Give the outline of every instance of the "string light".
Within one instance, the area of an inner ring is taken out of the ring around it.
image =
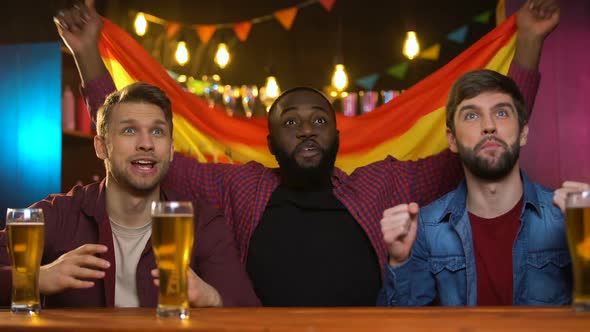
[[[270,107],[274,101],[279,95],[281,91],[276,79],[274,76],[268,76],[266,80],[266,85],[260,90],[260,96],[261,100],[266,107],[267,112],[269,111]]]
[[[181,66],[185,65],[188,61],[189,59],[189,55],[188,50],[186,46],[186,42],[182,41],[179,41],[177,47],[175,54],[175,57],[177,61]]]
[[[408,31],[406,35],[406,38],[404,43],[403,52],[404,55],[411,60],[420,52],[420,48],[416,33],[413,31]]]
[[[147,30],[147,21],[144,14],[140,12],[136,15],[136,18],[134,22],[134,26],[136,34],[139,36],[144,36]]]
[[[215,61],[218,65],[220,68],[224,68],[228,64],[230,60],[230,56],[229,52],[225,43],[220,43],[217,50],[215,57]]]
[[[343,91],[348,85],[348,78],[343,64],[337,64],[335,67],[334,73],[332,77],[332,86],[339,92]]]

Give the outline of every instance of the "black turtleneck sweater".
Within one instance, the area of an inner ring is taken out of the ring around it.
[[[264,306],[374,306],[381,285],[380,270],[376,254],[366,234],[347,209],[334,195],[331,187],[314,191],[294,191],[281,184],[272,195],[264,213],[252,237],[248,253],[246,267],[258,296]]]

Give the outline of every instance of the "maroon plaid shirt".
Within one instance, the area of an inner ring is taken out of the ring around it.
[[[447,150],[440,154],[416,161],[400,161],[390,157],[357,169],[350,175],[336,168],[332,177],[334,194],[346,207],[366,233],[376,251],[382,271],[386,265],[388,253],[382,238],[379,222],[385,209],[400,204],[414,201],[424,206],[455,188],[463,177],[463,173],[460,161],[456,155]],[[280,182],[279,170],[268,168],[257,162],[249,162],[243,165],[219,164],[205,164],[183,154],[176,153],[168,174],[162,185],[165,190],[172,190],[191,199],[203,199],[223,211],[226,219],[232,227],[240,250],[242,262],[246,259],[250,240],[272,194]],[[517,83],[526,99],[530,114],[540,80],[540,73],[526,70],[513,62],[508,73]],[[96,111],[102,104],[106,96],[116,90],[110,74],[105,75],[87,84],[85,92],[92,119],[96,119]]]

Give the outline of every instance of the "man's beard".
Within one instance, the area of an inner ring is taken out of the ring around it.
[[[317,188],[330,185],[330,179],[332,175],[337,154],[339,147],[339,137],[336,137],[334,142],[325,149],[321,149],[321,159],[318,165],[313,167],[303,167],[298,164],[294,152],[290,155],[284,149],[280,148],[272,138],[270,142],[272,150],[275,152],[275,157],[280,167],[282,176],[287,184],[298,189],[308,189]]]
[[[114,167],[112,161],[106,158],[105,165],[107,175],[119,184],[123,188],[134,194],[139,196],[148,195],[158,187],[166,175],[170,164],[163,164],[162,163],[160,173],[150,180],[136,179],[124,169]]]
[[[482,179],[490,181],[497,181],[507,176],[513,168],[519,158],[520,145],[518,140],[510,146],[502,140],[494,139],[495,142],[501,144],[505,150],[496,162],[492,162],[476,155],[482,145],[486,143],[488,139],[480,141],[473,149],[466,148],[457,140],[458,151],[460,158],[467,169],[475,176]]]

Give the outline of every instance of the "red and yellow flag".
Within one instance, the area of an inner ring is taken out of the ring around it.
[[[444,107],[447,95],[454,81],[466,71],[482,68],[488,68],[506,74],[514,53],[516,32],[515,16],[508,19],[450,62],[391,101],[364,115],[352,118],[336,115],[341,141],[336,165],[347,172],[390,155],[402,160],[413,160],[436,154],[447,147]],[[118,88],[136,81],[143,81],[160,87],[167,93],[172,102],[174,115],[174,130],[175,149],[195,156],[202,162],[218,162],[241,163],[254,160],[270,167],[277,165],[274,157],[268,151],[266,137],[268,132],[266,118],[251,119],[228,116],[221,106],[209,107],[207,101],[182,89],[180,85],[170,77],[161,65],[129,35],[111,22],[105,19],[99,51]]]

